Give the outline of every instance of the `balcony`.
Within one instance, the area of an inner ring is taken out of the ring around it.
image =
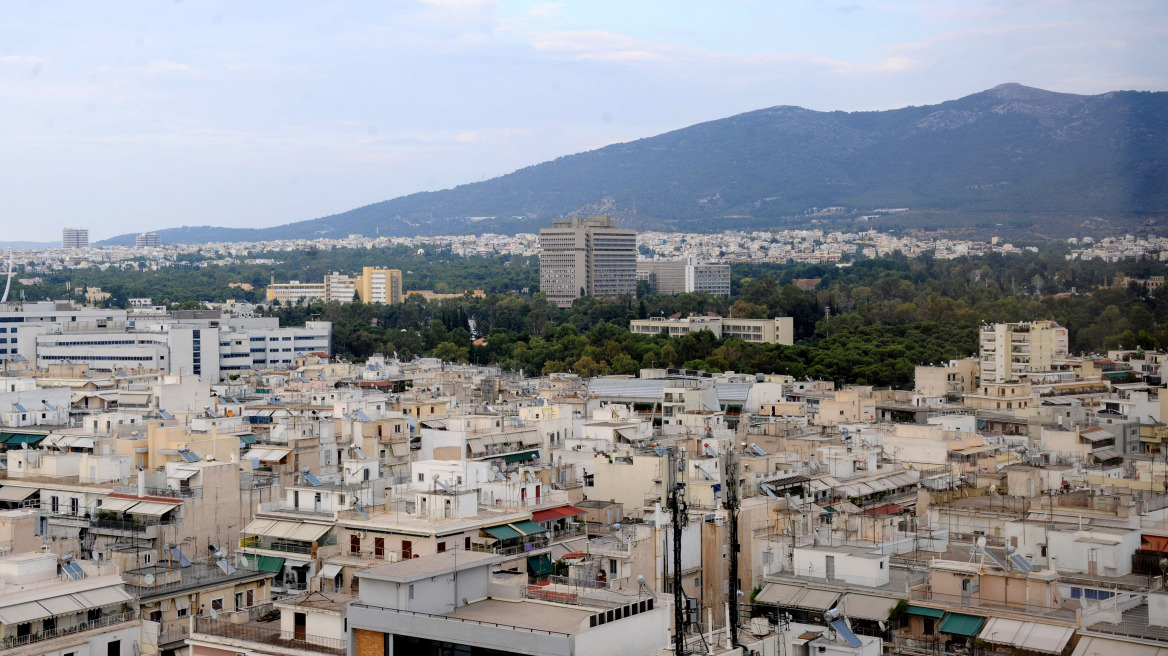
[[[472,551],[477,551],[487,553],[492,553],[509,556],[533,553],[548,547],[550,542],[546,539],[538,539],[526,543],[510,545],[488,545],[472,543]]]
[[[246,549],[265,550],[283,553],[310,555],[315,551],[313,546],[308,543],[298,543],[273,541],[265,542],[258,538],[241,538],[239,545],[240,549]]]
[[[16,650],[26,646],[92,631],[103,633],[109,632],[114,627],[136,620],[136,614],[131,612],[108,615],[92,621],[77,624],[67,627],[62,627],[22,636],[6,635],[0,643],[0,651]],[[36,649],[36,653],[42,653],[54,651],[52,645],[41,645]]]
[[[182,499],[180,498],[202,498],[203,491],[201,486],[175,488],[169,487],[145,487],[145,496]],[[114,486],[114,493],[138,496],[138,488],[134,485],[119,485]]]
[[[347,640],[313,635],[307,633],[282,631],[278,624],[265,624],[256,622],[240,623],[233,623],[198,616],[195,620],[195,629],[191,637],[195,639],[222,638],[229,640],[234,647],[236,643],[253,643],[300,651],[344,656],[347,652]],[[212,639],[211,642],[219,643],[222,641]],[[247,649],[247,644],[239,646]]]
[[[287,504],[284,499],[272,502],[267,502],[259,504],[259,513],[273,513],[297,515],[315,517],[325,519],[335,519],[340,511],[326,510],[319,510],[312,507],[297,507]]]

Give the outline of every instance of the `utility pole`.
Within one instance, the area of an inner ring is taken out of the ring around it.
[[[686,653],[685,644],[685,631],[687,624],[687,601],[682,588],[682,577],[681,554],[682,531],[688,516],[684,496],[684,483],[678,481],[678,470],[684,471],[686,465],[684,449],[680,452],[674,447],[670,447],[666,454],[666,464],[667,506],[672,518],[673,595],[675,632],[674,637],[674,656],[682,656]]]
[[[728,633],[731,647],[739,647],[738,634],[740,607],[739,599],[740,589],[738,567],[738,560],[740,547],[738,533],[738,517],[740,505],[739,481],[740,477],[740,449],[732,446],[726,450],[723,462],[723,474],[722,479],[724,498],[723,506],[726,511],[729,531],[729,622]]]

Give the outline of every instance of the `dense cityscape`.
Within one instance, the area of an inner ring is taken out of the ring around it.
[[[22,653],[56,653],[124,643],[149,645],[159,653],[381,653],[427,653],[433,644],[466,644],[472,653],[795,653],[811,648],[840,654],[1061,653],[1130,648],[1168,639],[1157,619],[1168,551],[1165,400],[1154,293],[1162,283],[1164,243],[1160,238],[1080,239],[1043,247],[884,234],[804,231],[703,234],[636,232],[605,215],[560,220],[537,235],[327,240],[170,246],[147,234],[133,247],[91,247],[82,228],[65,232],[61,248],[14,252],[0,320],[0,426],[4,443],[0,559],[8,594],[0,606],[5,645]],[[790,278],[786,300],[765,300],[761,265],[816,272],[865,270],[877,288],[900,268],[929,261],[1045,258],[1064,268],[1077,261],[1129,262],[1098,279],[1063,280],[1075,293],[1031,294],[1035,303],[1062,303],[1123,293],[1150,305],[1143,338],[1136,313],[1108,327],[1127,331],[1084,353],[1093,340],[1047,318],[973,322],[967,312],[901,325],[908,345],[922,329],[949,346],[880,375],[853,344],[844,369],[823,369],[821,360],[863,307],[819,308],[826,277]],[[291,256],[358,249],[422,258],[442,252],[455,273],[477,258],[531,258],[537,275],[525,289],[403,289],[413,271],[374,266],[277,283],[274,272]],[[78,281],[67,298],[26,298],[49,278],[112,270],[125,277],[243,265],[272,271],[266,286],[227,285],[255,299],[179,304],[152,297],[116,298]],[[412,304],[432,318],[415,343],[391,328],[364,353],[353,331],[377,328]],[[514,327],[495,313],[511,301],[527,304]]]

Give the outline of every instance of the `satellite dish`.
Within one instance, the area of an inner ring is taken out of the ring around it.
[[[143,582],[147,585],[153,585],[155,581],[155,576],[149,573],[144,575]]]
[[[997,486],[996,484],[992,484],[989,488],[989,491],[992,493],[997,491]]]
[[[210,611],[210,617],[213,619],[218,619],[218,613],[215,608],[211,608]]]
[[[984,535],[978,537],[977,544],[977,548],[984,549],[986,545],[986,539]]]

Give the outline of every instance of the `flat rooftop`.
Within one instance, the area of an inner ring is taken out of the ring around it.
[[[596,609],[524,601],[512,602],[490,599],[465,605],[443,616],[448,617],[490,623],[494,623],[532,630],[568,634],[575,633],[585,628],[590,617],[596,613]]]
[[[355,576],[393,582],[407,582],[429,577],[460,571],[478,566],[496,564],[507,559],[507,557],[492,553],[460,550],[453,550],[442,553],[376,566],[357,572]]]

